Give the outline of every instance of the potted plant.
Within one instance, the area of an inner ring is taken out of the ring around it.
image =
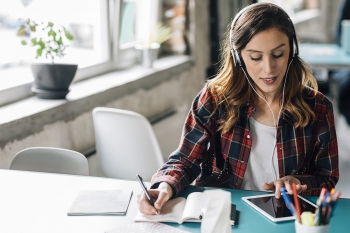
[[[159,23],[155,29],[151,31],[151,32],[145,43],[139,43],[135,45],[135,49],[140,50],[141,65],[144,67],[148,68],[152,67],[154,61],[157,60],[159,51],[160,45],[166,41],[171,38],[172,33],[170,28],[160,23]]]
[[[21,37],[27,37],[20,42],[25,46],[29,44],[36,48],[36,58],[44,56],[47,58],[51,58],[52,63],[32,63],[31,68],[34,78],[34,85],[31,90],[40,98],[51,99],[58,99],[65,98],[69,91],[69,87],[74,77],[77,70],[77,65],[73,64],[55,64],[54,62],[55,58],[61,58],[65,56],[66,40],[73,40],[73,36],[68,30],[68,29],[61,25],[55,25],[54,23],[50,22],[38,24],[35,22],[29,19],[24,21],[17,31],[17,35]]]

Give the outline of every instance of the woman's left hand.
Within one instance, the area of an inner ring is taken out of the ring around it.
[[[298,194],[301,192],[306,190],[307,189],[307,185],[301,185],[300,181],[294,177],[292,176],[285,176],[278,180],[268,183],[263,183],[262,186],[265,190],[273,191],[275,192],[275,196],[276,198],[280,198],[281,196],[280,188],[285,187],[286,191],[287,189],[288,194],[293,194],[292,188],[292,184],[295,183]]]

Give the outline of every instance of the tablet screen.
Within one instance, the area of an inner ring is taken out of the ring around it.
[[[273,195],[265,195],[267,196],[262,196],[250,197],[246,199],[249,202],[259,208],[263,211],[269,215],[274,218],[281,218],[293,216],[292,215],[290,211],[286,205],[283,198],[278,199]],[[308,211],[310,211],[314,213],[316,209],[316,207],[306,200],[300,197],[299,198],[301,212]],[[294,199],[292,195],[290,195],[290,199],[293,203],[294,207],[295,206],[294,201]]]

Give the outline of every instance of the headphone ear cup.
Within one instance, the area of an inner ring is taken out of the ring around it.
[[[299,50],[298,43],[295,33],[294,35],[294,39],[293,37],[294,41],[294,57],[295,57],[299,55]]]
[[[237,63],[234,51],[235,50],[231,49],[231,53],[234,65],[235,66],[237,66]]]
[[[292,52],[290,54],[290,59],[291,59],[298,56],[299,53],[298,44],[295,36],[294,35],[291,43],[290,46],[292,50]]]
[[[238,66],[242,67],[242,63],[239,55],[237,51],[235,50],[234,54],[234,58],[235,66]]]

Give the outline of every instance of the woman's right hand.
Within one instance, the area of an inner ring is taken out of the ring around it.
[[[155,205],[154,207],[150,204],[148,199],[144,192],[140,194],[138,194],[138,204],[140,212],[146,215],[156,215],[156,209],[160,215],[161,211],[161,210],[164,204],[172,197],[173,193],[171,186],[167,183],[165,182],[161,182],[157,189],[149,189],[148,192],[153,200]]]

